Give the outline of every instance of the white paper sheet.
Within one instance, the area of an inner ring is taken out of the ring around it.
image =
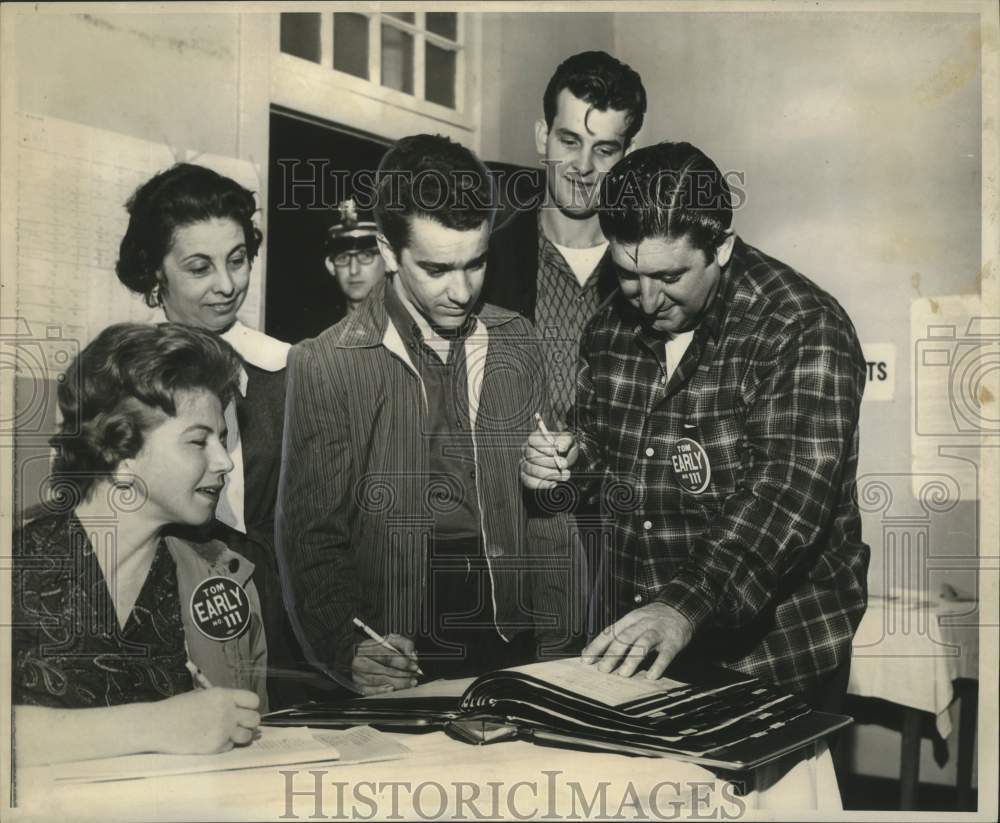
[[[213,755],[142,754],[74,762],[53,767],[55,781],[82,782],[98,782],[156,778],[177,775],[222,772],[246,769],[321,762],[360,762],[398,758],[409,752],[401,743],[369,727],[360,727],[342,731],[318,731],[304,727],[284,728],[260,727],[260,736],[249,745]]]

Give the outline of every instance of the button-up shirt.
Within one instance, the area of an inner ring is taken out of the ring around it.
[[[573,477],[584,486],[603,487],[602,501],[615,523],[614,584],[620,613],[653,599],[670,604],[699,628],[691,651],[792,688],[805,689],[849,658],[852,637],[865,609],[868,548],[861,540],[860,518],[855,498],[859,408],[866,375],[865,361],[850,319],[833,298],[780,262],[737,240],[731,263],[722,275],[718,292],[673,374],[668,376],[664,339],[649,334],[632,308],[619,296],[610,299],[586,328],[582,339],[577,399],[581,456]]]
[[[423,382],[427,405],[424,430],[429,452],[428,507],[434,519],[435,538],[463,538],[480,541],[481,525],[476,488],[476,462],[469,413],[465,342],[475,327],[476,319],[473,314],[453,333],[437,332],[398,291],[398,274],[392,279],[393,287],[386,290],[386,309],[407,348]]]

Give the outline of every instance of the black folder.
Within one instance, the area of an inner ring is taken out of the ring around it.
[[[333,727],[367,724],[385,729],[412,730],[443,728],[460,739],[481,744],[518,736],[540,743],[639,755],[669,757],[729,771],[750,770],[806,745],[852,722],[848,717],[812,711],[800,698],[744,674],[720,668],[669,669],[665,678],[649,682],[641,672],[628,678],[602,673],[574,658],[494,671],[475,679],[460,697],[371,698],[333,703],[307,703],[264,716],[264,724]]]

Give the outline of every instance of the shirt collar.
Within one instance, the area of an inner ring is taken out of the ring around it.
[[[712,302],[694,330],[699,339],[708,334],[718,341],[721,330],[740,280],[745,272],[745,264],[743,258],[743,243],[737,236],[729,263],[720,273],[719,283]],[[659,339],[648,335],[637,311],[627,301],[623,301],[624,305],[636,314],[636,332],[647,344],[652,345]]]
[[[604,261],[610,258],[610,244],[608,240],[603,241],[604,251],[585,283],[581,284],[564,256],[556,244],[545,234],[541,220],[541,210],[539,210],[537,221],[539,244],[539,250],[542,260],[565,276],[582,289],[596,288]]]
[[[390,321],[396,328],[404,343],[409,349],[419,345],[422,338],[422,332],[414,315],[408,310],[393,284],[394,279],[387,278],[384,300],[385,309]]]
[[[220,335],[240,356],[247,363],[265,371],[276,372],[285,368],[290,345],[251,328],[237,320],[228,330]],[[161,307],[157,309],[152,319],[154,323],[164,323],[171,322]],[[245,397],[248,384],[248,376],[245,369],[241,368],[240,383],[240,394]]]
[[[399,284],[398,276],[392,276],[390,285],[386,290],[386,308],[392,321],[407,344],[416,343],[424,343],[446,361],[452,343],[462,341],[474,331],[478,322],[476,315],[471,313],[466,318],[461,327],[454,331],[443,334],[433,327],[406,296]]]
[[[360,304],[356,310],[348,315],[333,328],[334,345],[339,348],[364,348],[382,345],[388,328],[390,321],[402,337],[416,322],[402,305],[391,283],[396,275],[389,275],[377,284],[368,298]],[[477,314],[470,316],[472,330],[478,327],[495,328],[511,322],[521,317],[517,313],[488,304],[482,303]],[[393,304],[393,296],[403,314],[390,320],[390,308]]]
[[[721,273],[719,285],[713,303],[699,325],[704,325],[716,340],[719,338],[724,322],[733,308],[737,292],[746,274],[745,245],[740,237],[736,236],[734,240],[734,247],[728,264]]]
[[[238,321],[220,336],[228,343],[250,364],[265,371],[272,372],[280,371],[286,367],[290,344],[275,339]]]

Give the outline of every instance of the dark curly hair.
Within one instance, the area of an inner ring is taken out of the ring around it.
[[[257,209],[254,194],[233,180],[205,167],[181,162],[156,175],[138,188],[126,204],[130,217],[128,227],[121,243],[116,268],[117,277],[129,290],[143,295],[148,306],[156,306],[157,273],[172,243],[175,230],[180,227],[215,218],[228,218],[240,225],[245,237],[249,262],[253,262],[262,241],[262,233],[253,223],[252,218]]]
[[[58,386],[58,403],[62,418],[59,432],[49,440],[56,451],[52,472],[53,485],[67,485],[75,490],[77,500],[84,500],[95,482],[103,477],[110,477],[119,463],[140,453],[146,433],[162,421],[162,415],[176,416],[177,393],[184,391],[205,390],[217,396],[225,407],[238,388],[242,364],[238,354],[218,335],[179,323],[151,324],[120,323],[108,327],[80,352]]]
[[[496,208],[492,178],[489,172],[472,151],[442,135],[418,134],[401,139],[383,156],[376,177],[376,200],[374,213],[379,229],[393,249],[400,253],[410,242],[410,218],[416,216],[426,217],[448,228],[463,231],[477,229],[486,221],[492,229]]]
[[[702,250],[707,260],[711,259],[732,224],[732,194],[725,177],[715,163],[699,149],[687,142],[663,142],[634,151],[620,160],[602,180],[599,218],[603,235],[613,242],[634,243],[653,237],[672,239],[687,238],[693,247]]]
[[[642,126],[647,105],[646,93],[639,74],[630,67],[603,51],[587,51],[569,57],[558,66],[546,88],[543,99],[543,110],[547,126],[551,129],[557,110],[559,93],[565,88],[576,97],[602,112],[610,109],[626,112],[625,148],[629,145]]]

